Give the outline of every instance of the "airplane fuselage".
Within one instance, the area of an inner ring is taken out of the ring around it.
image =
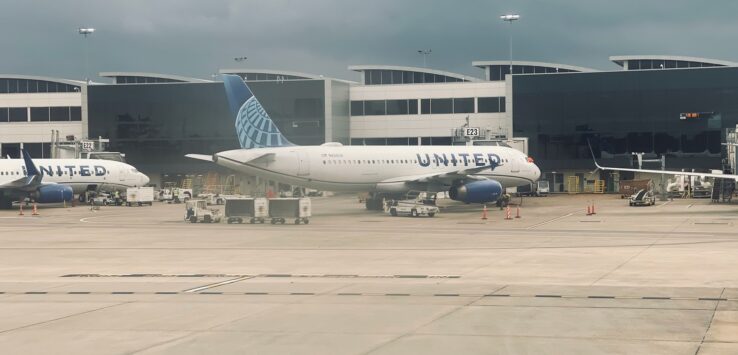
[[[297,146],[270,148],[242,149],[220,152],[213,156],[214,161],[220,165],[249,174],[290,184],[327,191],[388,192],[402,192],[410,190],[442,191],[448,189],[449,183],[427,182],[407,182],[425,174],[434,175],[446,172],[451,173],[467,169],[488,168],[475,171],[473,175],[498,181],[506,188],[532,183],[540,177],[540,169],[523,153],[508,147],[494,146],[324,146]]]
[[[91,188],[98,190],[115,191],[125,190],[127,187],[142,186],[148,182],[148,178],[128,164],[109,160],[83,159],[34,159],[37,168],[43,177],[43,183],[54,183],[66,185],[72,187],[74,193],[81,193]],[[23,159],[0,159],[0,185],[12,182],[29,174]]]

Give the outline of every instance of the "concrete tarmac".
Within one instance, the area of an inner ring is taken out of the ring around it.
[[[616,196],[582,195],[523,199],[520,219],[504,220],[504,212],[490,207],[487,220],[482,220],[479,206],[450,205],[434,218],[394,217],[364,210],[353,195],[313,199],[314,214],[309,225],[185,224],[183,205],[156,204],[152,207],[40,208],[40,216],[18,216],[18,211],[0,211],[0,343],[5,354],[395,354],[611,354],[738,354],[738,205],[711,204],[706,200],[677,200],[648,207],[630,207]],[[594,201],[596,215],[586,216],[586,206]]]

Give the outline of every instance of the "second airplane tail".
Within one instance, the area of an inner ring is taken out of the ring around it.
[[[246,84],[239,75],[224,75],[223,78],[225,89],[231,112],[235,118],[235,127],[241,148],[245,149],[271,147],[293,146],[294,144],[290,142],[285,138]]]

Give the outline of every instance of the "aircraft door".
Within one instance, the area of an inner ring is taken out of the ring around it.
[[[297,175],[300,176],[306,176],[310,174],[310,161],[307,152],[302,151],[298,151],[297,153],[298,163],[298,171]]]
[[[518,173],[520,170],[520,166],[522,162],[520,162],[518,157],[514,157],[510,159],[511,172],[514,173]]]

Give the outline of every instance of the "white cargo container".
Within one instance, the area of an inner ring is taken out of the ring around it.
[[[294,223],[297,224],[303,223],[308,225],[311,214],[311,200],[308,198],[273,198],[269,200],[269,215],[272,224],[280,223],[284,224],[287,219],[294,219]]]
[[[268,216],[268,203],[266,198],[229,198],[225,200],[225,216],[227,223],[243,223],[245,220],[252,224],[258,222],[263,224]]]
[[[126,206],[133,206],[152,205],[154,200],[154,192],[153,187],[136,187],[132,188],[127,188],[126,193]]]

